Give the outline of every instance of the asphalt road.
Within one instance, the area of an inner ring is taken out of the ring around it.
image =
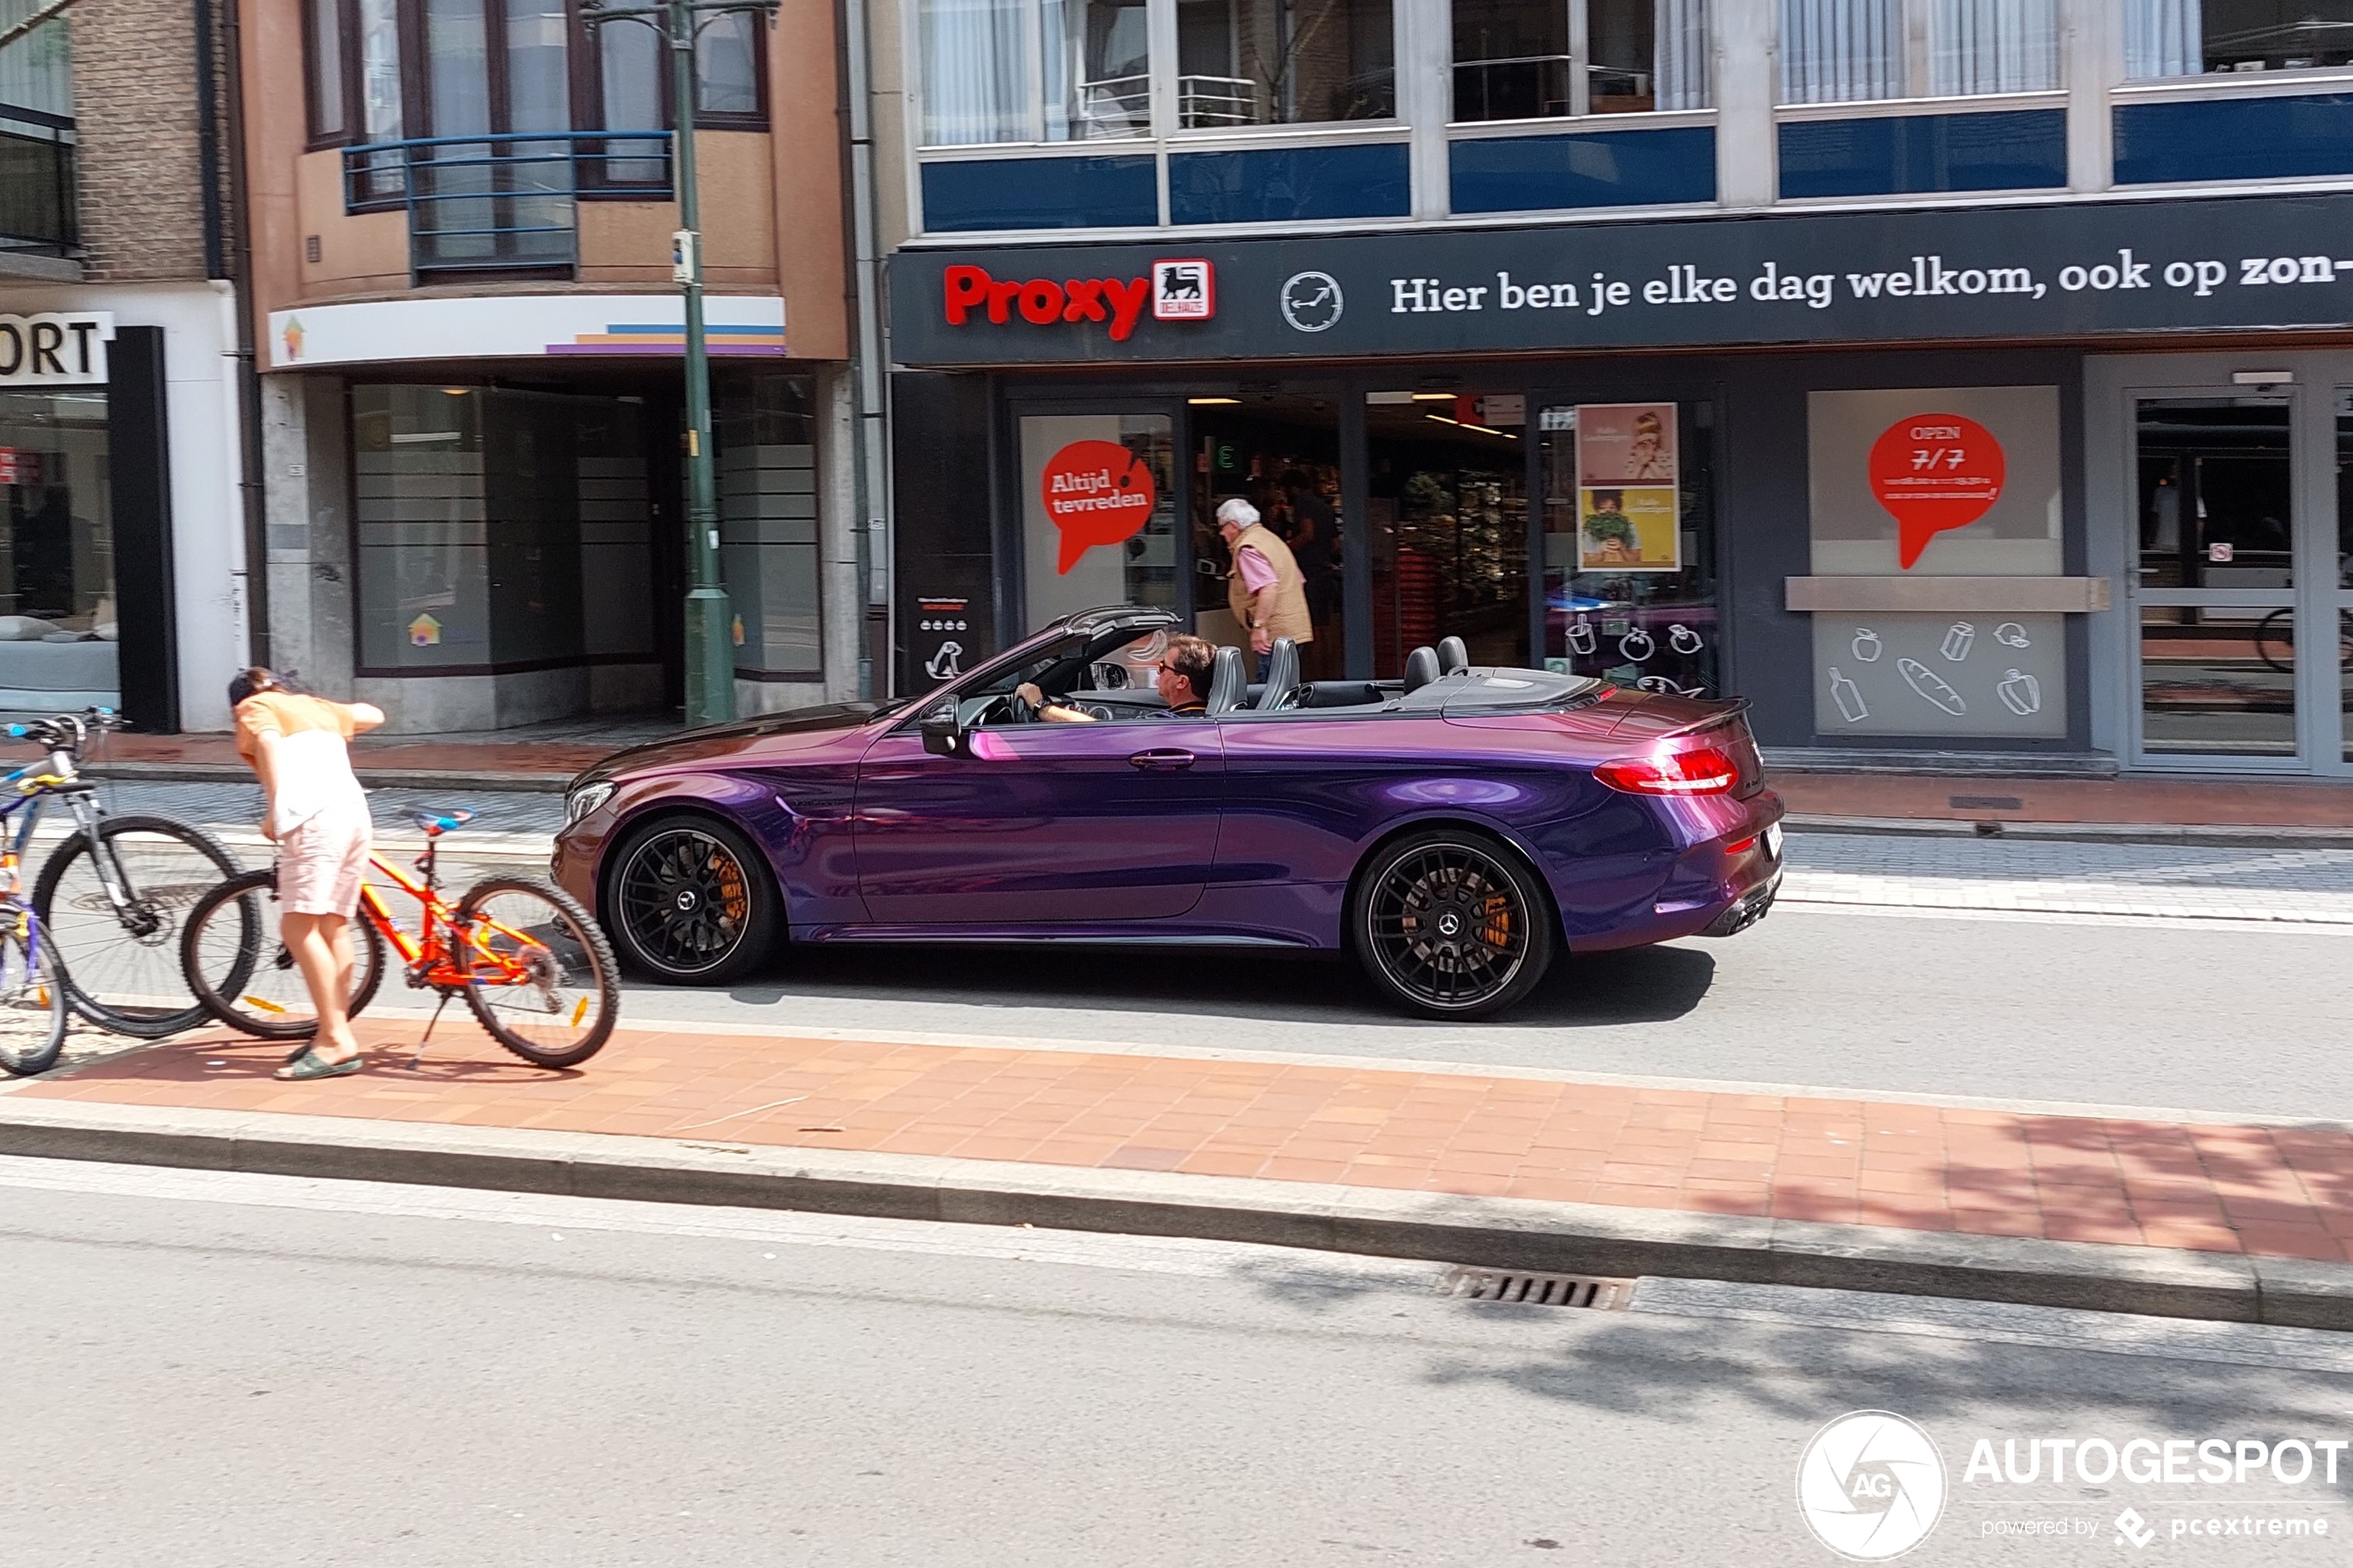
[[[1435,1267],[1239,1247],[31,1161],[0,1161],[0,1275],[10,1283],[0,1416],[14,1449],[0,1523],[10,1563],[75,1565],[720,1564],[1235,1568],[1262,1564],[1826,1564],[1795,1500],[1799,1459],[1813,1433],[1843,1413],[1876,1407],[1919,1422],[1941,1452],[1950,1499],[1912,1562],[2137,1562],[2115,1534],[2123,1509],[2158,1532],[2150,1560],[2317,1564],[2343,1559],[2353,1464],[2288,1486],[2258,1464],[2245,1482],[2142,1485],[1966,1479],[1975,1444],[2049,1438],[2325,1440],[2353,1436],[2353,1356],[2336,1336],[2107,1319],[2125,1353],[2036,1344],[2032,1314],[1983,1307],[1944,1332],[1819,1326],[1812,1293],[1785,1293],[1755,1321],[1709,1311],[1597,1312],[1471,1304],[1434,1294]],[[2329,1537],[2171,1538],[2172,1527],[2219,1519],[2326,1521]]]
[[[789,951],[769,975],[724,993],[636,986],[623,1018],[870,1031],[1434,1060],[1690,1081],[2242,1114],[2353,1119],[2353,1040],[2342,1026],[2353,981],[2353,927],[1961,918],[1784,906],[1741,936],[1567,960],[1527,1004],[1499,1021],[1473,1024],[1418,1022],[1386,1010],[1351,964],[1233,953],[840,948]]]

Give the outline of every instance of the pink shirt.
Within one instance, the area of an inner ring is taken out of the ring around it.
[[[1244,546],[1236,552],[1236,567],[1249,593],[1254,596],[1265,589],[1277,585],[1278,579],[1277,571],[1261,553],[1252,546]]]

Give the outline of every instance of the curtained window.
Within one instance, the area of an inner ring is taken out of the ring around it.
[[[1828,103],[2051,91],[2059,86],[2058,0],[1781,0],[1780,97],[1783,103]]]
[[[1709,44],[1705,0],[1584,0],[1585,36],[1576,39],[1572,9],[1565,0],[1458,0],[1453,8],[1453,120],[1461,122],[1709,107]]]

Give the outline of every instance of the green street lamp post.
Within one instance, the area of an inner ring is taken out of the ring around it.
[[[685,718],[690,727],[727,721],[736,717],[733,620],[720,569],[718,516],[695,146],[698,75],[696,47],[700,30],[720,15],[752,14],[773,20],[781,0],[648,0],[644,4],[614,5],[606,0],[583,0],[582,18],[591,29],[620,21],[635,21],[653,29],[671,53],[675,125],[673,164],[682,226],[675,238],[673,271],[684,296],[688,549],[691,581],[685,606]]]

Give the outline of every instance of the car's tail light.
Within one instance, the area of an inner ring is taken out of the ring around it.
[[[1737,786],[1739,774],[1733,759],[1723,750],[1711,746],[1676,752],[1665,752],[1646,757],[1617,759],[1596,766],[1593,776],[1607,786],[1622,792],[1659,796],[1728,795]]]

